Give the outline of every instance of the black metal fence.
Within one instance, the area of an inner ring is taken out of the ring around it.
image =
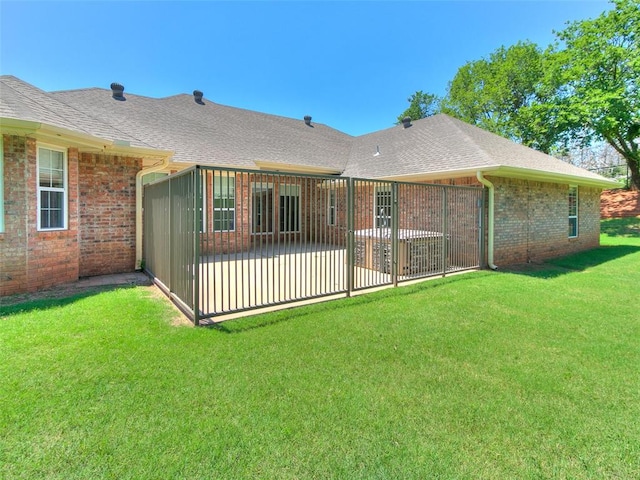
[[[144,197],[144,268],[195,323],[224,314],[332,295],[349,295],[352,291],[387,285],[396,285],[403,281],[477,268],[481,265],[483,193],[482,188],[407,183],[316,175],[298,175],[276,172],[202,167],[198,166],[145,186]]]

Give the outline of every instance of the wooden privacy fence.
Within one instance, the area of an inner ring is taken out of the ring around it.
[[[482,265],[482,234],[483,190],[477,187],[446,186],[317,175],[302,175],[241,169],[226,169],[197,166],[144,186],[144,268],[195,323],[224,314],[332,295],[350,295],[352,291],[387,285],[397,285],[404,281],[478,268]]]

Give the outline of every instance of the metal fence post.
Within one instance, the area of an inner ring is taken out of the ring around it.
[[[193,190],[194,194],[193,199],[193,256],[192,262],[194,279],[193,277],[193,308],[194,325],[199,326],[200,302],[200,236],[202,220],[199,206],[203,206],[202,197],[202,190],[201,167],[197,165],[193,172],[193,182],[194,180]]]
[[[398,183],[394,182],[391,185],[391,246],[392,260],[391,264],[392,268],[392,282],[394,287],[398,287],[398,272],[399,264],[398,260],[399,230],[398,226],[399,222],[398,193]]]
[[[346,213],[347,221],[347,237],[346,242],[347,246],[346,257],[346,276],[347,296],[351,297],[354,287],[354,271],[355,267],[354,252],[354,218],[355,214],[354,199],[354,178],[348,178],[346,183],[347,187],[347,209]]]
[[[173,223],[173,216],[172,187],[175,179],[171,178],[167,180],[169,182],[168,193],[168,215],[167,224],[170,230],[168,240],[169,261],[168,272],[168,277],[166,285],[167,289],[171,294],[173,291],[173,274],[174,276],[173,268],[175,259],[175,255],[173,247],[173,242],[175,235],[175,229]]]
[[[478,244],[479,252],[479,264],[482,268],[485,264],[486,255],[485,250],[485,244],[484,229],[485,221],[484,223],[485,201],[485,188],[483,188],[479,197],[477,200],[478,216],[478,238],[479,246]]]
[[[447,239],[449,235],[448,230],[448,224],[447,219],[448,215],[447,188],[443,186],[443,201],[442,222],[443,220],[442,229],[443,234],[442,239],[442,275],[445,276],[447,268]]]

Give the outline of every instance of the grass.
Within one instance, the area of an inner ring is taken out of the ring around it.
[[[173,310],[146,288],[129,288],[5,308],[0,319],[0,478],[124,478],[356,478],[639,478],[640,472],[640,242],[639,220],[603,222],[603,247],[526,271],[473,273],[353,298],[229,322],[217,328],[172,327]]]

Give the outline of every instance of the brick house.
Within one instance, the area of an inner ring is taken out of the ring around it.
[[[206,188],[215,189],[214,181],[234,192],[233,198],[221,196],[219,202],[234,202],[226,211],[246,209],[247,236],[232,248],[247,248],[256,232],[280,237],[291,230],[290,219],[278,218],[278,203],[298,198],[306,187],[292,184],[282,186],[264,182],[260,187],[249,179],[265,171],[317,174],[394,181],[475,186],[487,190],[487,265],[492,266],[543,260],[598,246],[601,189],[614,187],[616,183],[442,114],[354,138],[310,119],[297,120],[215,104],[203,98],[202,92],[157,99],[124,93],[122,87],[114,83],[111,90],[95,88],[47,93],[13,76],[1,76],[0,81],[0,171],[0,296],[41,289],[87,276],[130,271],[140,267],[142,257],[142,185],[148,181],[197,165],[243,169],[230,180],[212,176]],[[357,228],[372,228],[385,193],[371,192],[372,219]],[[316,201],[327,216],[343,201],[339,194]],[[232,220],[212,204],[207,214],[217,226]],[[216,243],[225,244],[225,234],[216,234]]]

